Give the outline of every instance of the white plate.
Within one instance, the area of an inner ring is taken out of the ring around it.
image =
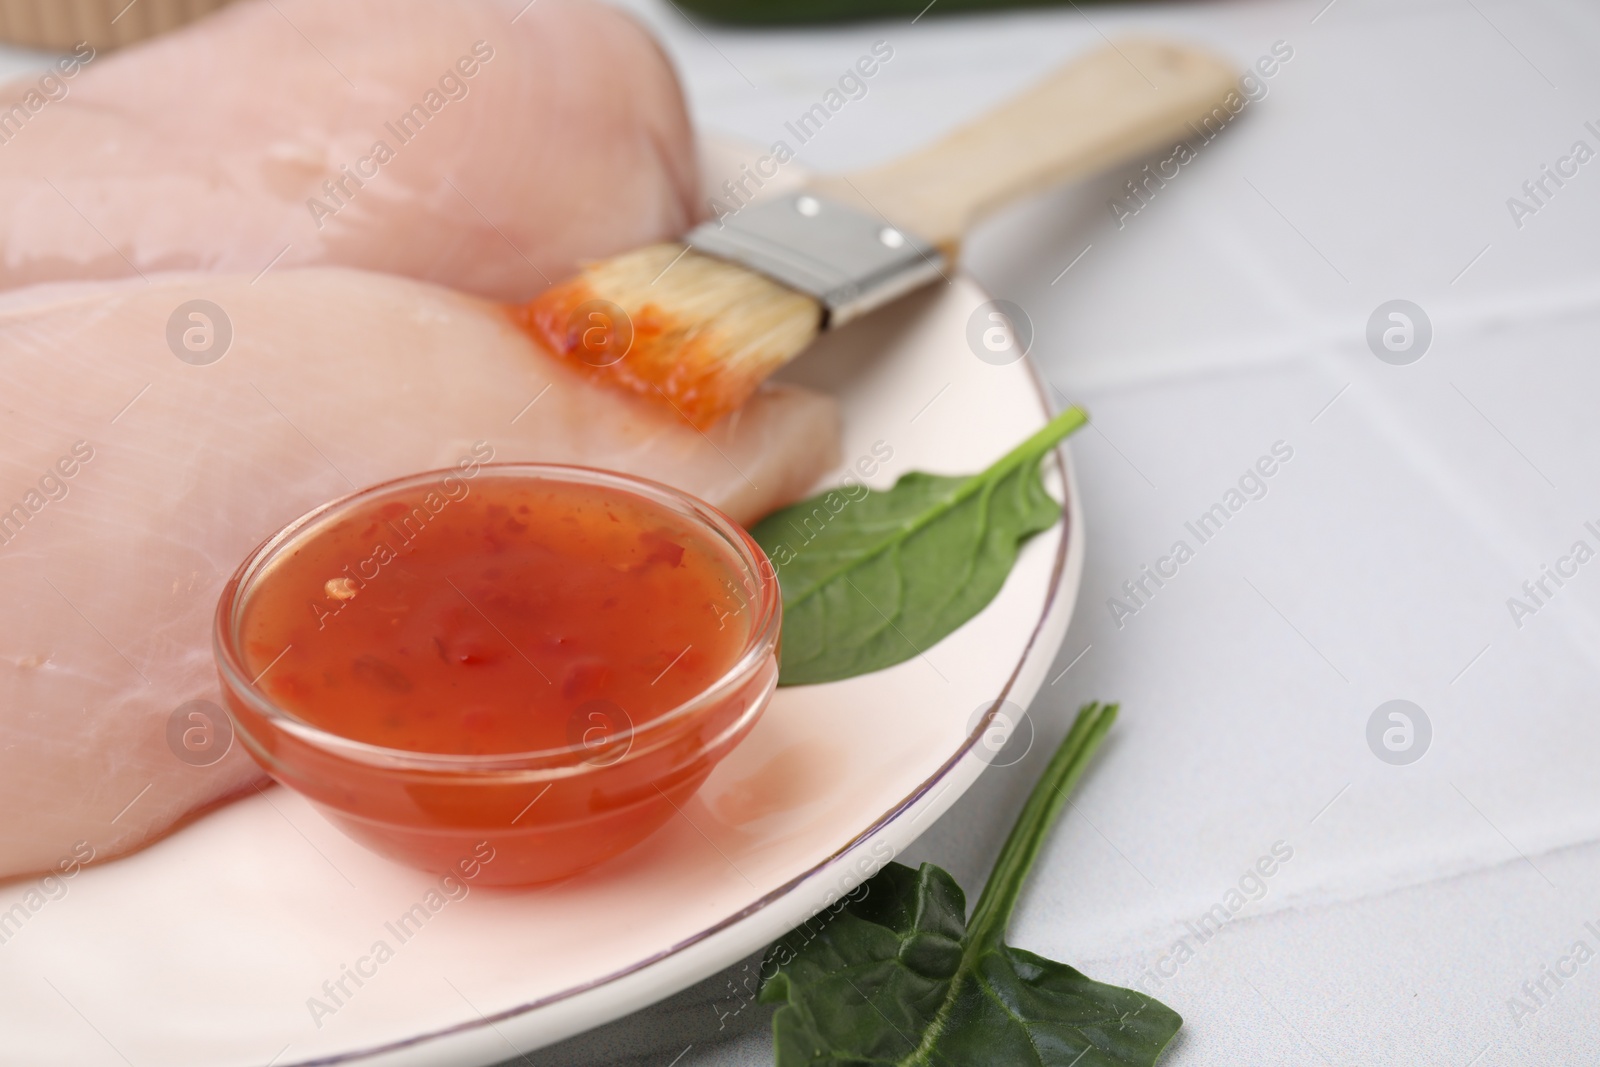
[[[761,721],[674,822],[635,850],[567,884],[529,891],[471,889],[459,899],[428,895],[438,880],[386,862],[345,838],[295,795],[277,787],[212,813],[141,853],[82,872],[0,947],[0,1028],[4,1062],[77,1067],[159,1063],[172,1067],[340,1064],[472,1067],[497,1062],[636,1010],[739,960],[813,915],[905,847],[961,794],[982,770],[973,715],[1002,698],[1027,707],[1064,636],[1083,566],[1082,521],[1065,451],[1047,469],[1066,499],[1067,521],[1030,541],[998,598],[978,617],[918,658],[877,674],[828,685],[781,689]],[[843,401],[847,461],[893,452],[868,481],[885,487],[904,471],[967,472],[983,468],[1047,419],[1049,402],[1027,361],[997,367],[977,360],[966,341],[968,318],[988,297],[969,279],[960,278],[826,339],[788,375],[830,390]],[[427,919],[402,942],[391,926],[420,902]],[[0,914],[33,887],[15,882],[0,889]],[[344,978],[338,1004],[323,988]],[[371,951],[381,940],[391,953],[380,962]],[[344,968],[368,972],[358,985]]]

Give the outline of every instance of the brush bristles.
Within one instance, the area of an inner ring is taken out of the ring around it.
[[[677,244],[653,245],[585,267],[577,277],[546,291],[525,308],[526,324],[551,351],[580,361],[605,380],[639,393],[664,399],[695,425],[704,428],[744,403],[764,379],[807,347],[818,333],[822,315],[819,303],[744,267],[695,252]]]

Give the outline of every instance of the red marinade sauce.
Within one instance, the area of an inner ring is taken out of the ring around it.
[[[274,563],[245,608],[242,631],[244,652],[264,691],[289,713],[332,734],[388,748],[443,754],[527,753],[581,743],[591,722],[638,727],[701,693],[735,665],[750,635],[728,551],[666,508],[624,491],[591,484],[523,480],[486,473],[471,481],[452,480],[453,490],[419,488],[375,500],[338,520]]]

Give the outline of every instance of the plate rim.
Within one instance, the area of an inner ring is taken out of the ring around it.
[[[1047,592],[1029,636],[993,704],[953,754],[930,775],[848,841],[800,873],[735,912],[657,952],[604,975],[530,1001],[444,1027],[371,1046],[287,1063],[279,1067],[335,1067],[392,1055],[436,1041],[495,1030],[497,1024],[572,1004],[576,999],[644,974],[649,970],[723,934],[787,898],[807,882],[819,876],[893,824],[951,775],[968,757],[1018,683],[1061,600],[1076,601],[1076,588],[1066,599],[1061,596],[1068,583],[1071,557],[1082,541],[1081,510],[1066,440],[1049,451],[1062,484],[1061,529],[1051,567]],[[1054,413],[1048,383],[1030,354],[1022,358],[1042,414],[1047,420]],[[606,1023],[602,1022],[569,1030],[520,1052],[525,1054]],[[671,989],[614,1018],[621,1018],[672,994]],[[968,277],[980,290],[985,287]]]

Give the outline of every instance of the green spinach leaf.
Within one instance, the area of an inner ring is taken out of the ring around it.
[[[818,932],[797,931],[773,945],[763,966],[762,1002],[781,1004],[772,1021],[778,1067],[999,1067],[1151,1067],[1182,1024],[1177,1013],[1139,992],[1095,982],[1073,968],[1006,945],[1003,938],[1012,911],[1050,825],[1114,719],[1116,705],[1086,705],[1029,798],[968,921],[963,892],[948,873],[927,863],[917,870],[891,863],[867,883],[867,894],[851,902]]]
[[[1083,409],[1072,406],[982,473],[968,476],[938,476],[917,472],[905,474],[887,491],[872,491],[860,486],[832,490],[769,515],[751,531],[776,567],[785,606],[780,684],[810,684],[847,678],[882,669],[916,656],[972,618],[998,594],[1025,540],[1055,523],[1062,510],[1044,489],[1039,472],[1040,460],[1065,437],[1088,421]]]

